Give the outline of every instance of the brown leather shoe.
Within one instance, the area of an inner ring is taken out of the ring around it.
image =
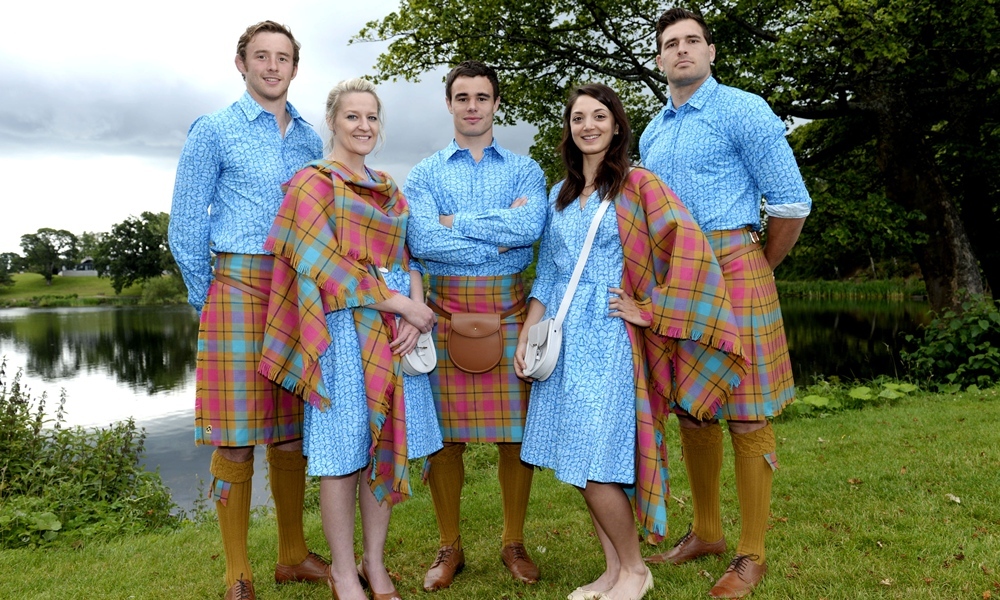
[[[310,552],[305,559],[297,565],[291,566],[276,564],[275,573],[275,581],[279,584],[291,582],[309,582],[326,583],[328,578],[329,570],[329,563],[324,559],[318,555]]]
[[[646,562],[652,564],[660,564],[669,563],[677,565],[708,555],[719,555],[725,552],[726,548],[725,537],[713,543],[708,543],[695,535],[689,526],[688,532],[677,541],[671,549],[666,552],[645,557]]]
[[[524,545],[520,543],[513,543],[504,547],[501,551],[501,558],[505,566],[514,578],[519,581],[526,584],[535,584],[540,578],[540,573],[537,566],[528,555]]]
[[[749,594],[761,581],[767,570],[766,564],[760,565],[753,561],[756,555],[739,555],[734,558],[723,575],[709,592],[709,596],[713,598],[741,598]]]
[[[423,584],[425,591],[431,592],[449,587],[452,583],[455,575],[463,569],[465,564],[463,548],[452,546],[441,546],[435,560],[425,576]]]
[[[224,596],[224,600],[256,600],[256,597],[253,585],[251,581],[241,579],[229,588]]]

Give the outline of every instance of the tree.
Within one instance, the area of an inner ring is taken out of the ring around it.
[[[996,228],[1000,155],[992,149],[974,151],[996,141],[1000,111],[1000,28],[993,0],[806,0],[715,0],[700,8],[714,31],[718,54],[715,72],[721,82],[763,95],[780,116],[856,123],[799,155],[803,163],[821,164],[867,144],[872,146],[886,198],[906,214],[918,213],[922,218],[906,220],[909,233],[924,240],[916,249],[933,308],[957,305],[960,289],[982,294],[984,287],[972,241],[986,252],[997,253],[986,230]],[[553,176],[554,147],[566,90],[579,81],[602,81],[618,89],[637,131],[642,130],[653,112],[666,101],[664,76],[655,70],[654,24],[665,5],[647,0],[500,0],[479,6],[422,0],[403,0],[398,11],[366,25],[354,40],[391,40],[388,50],[377,59],[378,79],[415,78],[425,72],[473,57],[498,67],[504,91],[503,122],[525,121],[540,127],[532,153]],[[1000,285],[1000,266],[986,271],[994,285]]]
[[[78,237],[78,248],[80,258],[94,258],[97,254],[100,241],[104,233],[89,232],[85,231]]]
[[[21,246],[24,253],[25,265],[30,271],[41,274],[45,279],[50,286],[53,276],[64,268],[73,266],[77,253],[77,237],[69,231],[46,228],[41,228],[34,234],[26,234],[21,236]]]
[[[21,256],[13,252],[0,253],[0,268],[4,269],[9,273],[21,272],[25,267],[25,261]]]
[[[95,259],[95,267],[100,275],[109,277],[116,294],[120,294],[122,289],[136,283],[159,277],[164,273],[165,265],[173,262],[167,246],[166,228],[162,226],[162,221],[170,217],[164,213],[143,212],[141,218],[131,217],[113,226],[112,230],[103,236],[98,244]]]

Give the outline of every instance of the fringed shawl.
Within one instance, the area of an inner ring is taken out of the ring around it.
[[[646,328],[627,327],[633,351],[637,398],[637,481],[635,499],[637,515],[651,541],[658,542],[666,535],[666,501],[669,495],[665,426],[671,398],[684,398],[696,418],[711,417],[748,371],[736,322],[720,268],[705,237],[689,213],[673,192],[650,171],[636,168],[629,175],[622,193],[616,200],[615,208],[624,257],[623,288],[632,295],[652,325]],[[675,360],[678,340],[696,340],[705,350],[697,363],[688,364]]]
[[[361,350],[372,441],[369,483],[377,499],[397,503],[410,494],[401,365],[399,357],[393,355],[388,343],[396,336],[395,315],[365,307],[393,297],[378,268],[399,265],[408,270],[409,257],[405,247],[407,203],[394,182],[382,173],[375,173],[375,181],[358,176],[339,163],[319,160],[299,171],[288,184],[287,191],[264,248],[276,254],[260,373],[321,409],[331,405],[317,360],[331,342],[324,313],[351,308]]]

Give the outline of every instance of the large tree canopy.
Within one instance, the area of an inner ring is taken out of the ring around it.
[[[169,214],[163,213],[142,212],[141,218],[131,217],[113,226],[111,231],[103,235],[96,248],[95,266],[101,276],[109,276],[116,294],[120,294],[123,289],[135,283],[159,277],[166,271],[173,268],[174,262],[167,246],[166,224],[169,220]]]
[[[53,276],[63,268],[72,266],[77,256],[77,237],[69,231],[46,228],[40,228],[36,233],[21,235],[21,246],[24,253],[24,262],[29,270],[41,274],[45,279],[50,286]]]
[[[828,135],[798,146],[800,162],[827,166],[862,147],[877,164],[884,193],[918,245],[916,251],[934,308],[955,304],[961,288],[976,293],[984,291],[976,256],[978,251],[990,282],[1000,283],[1000,260],[990,238],[998,223],[1000,151],[996,150],[1000,135],[1000,33],[995,0],[722,0],[691,7],[702,12],[713,30],[718,51],[715,73],[721,82],[763,95],[781,117],[841,121]],[[540,127],[532,153],[553,176],[561,108],[568,88],[581,81],[602,81],[615,87],[623,97],[637,131],[666,100],[666,81],[655,69],[654,23],[668,4],[646,0],[500,0],[480,5],[420,0],[404,0],[396,12],[365,26],[356,40],[392,40],[376,66],[379,79],[414,79],[431,70],[473,57],[496,66],[502,80],[504,122],[525,121]]]

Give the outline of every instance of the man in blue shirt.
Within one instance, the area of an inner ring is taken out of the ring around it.
[[[287,100],[288,86],[297,73],[300,47],[287,27],[268,20],[248,28],[238,41],[235,64],[245,80],[246,92],[231,106],[197,119],[191,127],[178,164],[169,229],[169,244],[189,291],[189,301],[200,313],[196,380],[196,443],[216,446],[211,465],[212,485],[226,560],[226,599],[255,599],[247,547],[254,445],[268,444],[267,458],[278,526],[278,557],[274,580],[326,582],[328,563],[305,548],[302,520],[306,460],[302,455],[302,401],[257,373],[265,322],[273,257],[262,248],[283,197],[281,186],[303,165],[322,156],[322,140]]]
[[[519,459],[529,388],[514,373],[513,358],[520,326],[525,316],[525,295],[521,274],[533,258],[532,245],[542,233],[546,216],[545,179],[536,162],[502,148],[493,140],[493,118],[500,101],[498,78],[492,68],[475,61],[465,61],[450,72],[446,79],[446,103],[454,121],[454,140],[446,148],[421,161],[408,175],[404,188],[411,210],[407,239],[412,255],[422,260],[430,276],[429,303],[440,316],[436,340],[440,362],[430,376],[445,447],[429,457],[428,483],[439,527],[440,544],[437,558],[423,580],[426,591],[447,588],[464,562],[459,526],[461,492],[464,479],[463,453],[467,442],[495,442],[499,449],[499,474],[504,520],[500,558],[516,580],[529,584],[538,581],[539,573],[523,545],[523,530],[533,470]],[[457,351],[461,331],[472,332],[472,350]],[[493,335],[479,337],[488,328]],[[472,322],[469,331],[461,323]]]
[[[684,462],[691,484],[694,517],[690,531],[667,552],[648,558],[650,562],[682,563],[708,554],[722,554],[726,549],[720,514],[720,478],[722,459],[722,432],[717,418],[727,419],[735,455],[736,484],[741,513],[741,534],[732,563],[709,593],[716,598],[739,598],[751,592],[766,572],[764,540],[769,512],[773,469],[777,468],[774,431],[767,419],[777,415],[794,397],[792,374],[772,271],[794,246],[812,204],[785,136],[785,127],[762,98],[718,83],[710,73],[716,50],[702,16],[678,7],[666,11],[657,22],[657,66],[667,77],[670,101],[651,122],[640,139],[641,160],[678,194],[708,237],[724,273],[751,371],[715,418],[702,422],[686,412],[683,397],[672,407],[679,417]],[[758,238],[762,197],[767,220],[767,245],[761,248]],[[698,360],[695,349],[688,358]]]

